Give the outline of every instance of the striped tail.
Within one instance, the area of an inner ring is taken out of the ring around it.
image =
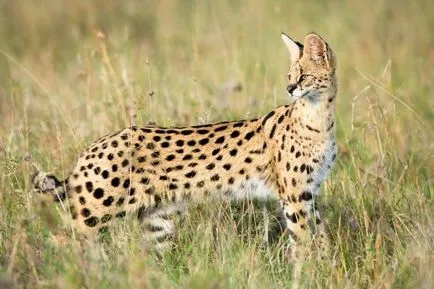
[[[47,196],[55,202],[63,202],[66,198],[66,191],[67,179],[63,181],[60,181],[52,174],[41,171],[38,170],[36,174],[32,178],[32,185],[33,183],[32,191],[43,196]]]

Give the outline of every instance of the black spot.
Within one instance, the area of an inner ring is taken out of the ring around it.
[[[154,151],[156,152],[151,153],[151,157],[153,158],[157,158],[160,157],[160,152],[158,151]]]
[[[106,179],[109,177],[109,172],[106,170],[104,170],[101,175],[102,175],[103,178]]]
[[[191,140],[187,142],[187,145],[190,146],[195,146],[196,145],[196,141],[195,140]]]
[[[93,196],[97,199],[99,199],[103,197],[104,195],[104,190],[102,188],[98,188],[94,191]]]
[[[194,168],[195,167],[199,164],[195,162],[193,162],[189,164],[188,167]]]
[[[201,154],[198,158],[200,160],[205,160],[207,158],[205,154]]]
[[[184,175],[188,178],[192,178],[196,175],[196,171],[191,171],[188,173]]]
[[[116,206],[121,206],[124,202],[125,200],[122,196],[121,199],[120,197],[116,203]]]
[[[229,126],[219,126],[221,127],[217,127],[215,130],[215,132],[226,130],[228,127]]]
[[[118,187],[120,183],[120,179],[117,177],[113,178],[111,181],[111,185],[114,187]]]
[[[99,223],[99,219],[97,217],[93,216],[94,217],[91,217],[85,220],[84,221],[85,224],[90,227],[94,227]]]
[[[205,184],[205,182],[203,181],[201,181],[197,183],[197,187],[200,188],[204,186]]]
[[[88,177],[88,172],[86,170],[83,175],[86,177]]]
[[[129,178],[125,179],[125,180],[123,184],[123,188],[125,188],[125,189],[130,187],[130,179]]]
[[[230,177],[228,180],[228,184],[234,184],[235,180],[233,177]]]
[[[145,140],[145,136],[143,135],[139,135],[138,138],[139,141],[142,142]]]
[[[244,174],[245,172],[244,168],[243,170],[242,168],[239,172],[239,174]]]
[[[160,180],[164,180],[162,181],[167,180],[168,180],[168,177],[163,175],[164,176],[160,176],[159,179]]]
[[[152,150],[156,147],[155,146],[154,143],[147,143],[146,146],[147,149]]]
[[[181,154],[185,153],[184,152],[184,150],[183,149],[179,149],[175,151],[178,153]]]
[[[291,220],[292,223],[297,223],[299,218],[298,214],[294,213],[291,215],[290,216],[287,212],[286,214],[286,217],[290,220]]]
[[[117,147],[118,146],[118,142],[115,140],[114,139],[111,143],[112,148],[113,147]]]
[[[190,187],[190,183],[185,183],[184,186],[185,189],[189,189]]]
[[[294,172],[297,172],[298,170],[298,166],[294,166],[293,169]]]
[[[115,172],[117,171],[118,167],[116,164],[113,164],[112,167],[112,171]]]
[[[218,154],[220,151],[220,150],[218,147],[216,150],[215,148],[212,152],[213,157],[214,156]]]
[[[185,135],[189,135],[193,133],[195,131],[191,130],[183,130],[182,129],[181,134]]]
[[[177,140],[176,143],[177,146],[182,147],[184,145],[184,141],[182,140]]]
[[[222,144],[224,142],[225,138],[226,137],[222,136],[218,138],[217,138],[215,142],[217,144]]]
[[[284,115],[282,114],[278,119],[278,124],[282,123],[282,122],[284,119]]]
[[[230,136],[233,138],[235,138],[239,136],[240,134],[240,132],[236,130],[234,130],[231,134]]]
[[[254,136],[255,132],[253,131],[248,132],[245,136],[245,139],[248,140],[249,140]]]
[[[223,167],[225,170],[230,170],[231,166],[231,164],[227,163],[228,164],[224,164]]]
[[[86,199],[85,198],[81,196],[79,199],[79,201],[81,205],[85,205],[86,201]]]
[[[91,213],[89,209],[85,208],[84,207],[81,211],[81,215],[86,218],[90,216]]]
[[[229,152],[231,156],[236,156],[237,152],[237,149],[233,149]]]
[[[108,144],[106,142],[102,144],[102,149],[106,149],[108,146]]]
[[[134,188],[130,188],[128,191],[128,195],[131,196],[135,195],[136,191],[136,189]]]
[[[216,157],[216,160],[221,161],[223,157],[224,156],[220,155]]]
[[[288,161],[286,164],[286,170],[289,171],[290,169],[290,165]]]
[[[96,167],[94,170],[95,175],[97,175],[101,172],[101,168],[100,167]]]
[[[274,136],[277,125],[275,124],[274,124],[270,133],[269,138],[273,138]]]
[[[272,117],[275,113],[275,111],[272,111],[266,115],[263,119],[262,122],[262,126],[264,126],[270,117]]]
[[[169,155],[166,157],[166,159],[167,161],[171,161],[175,159],[175,155],[171,155],[173,154]]]
[[[156,132],[154,133],[163,134],[165,133],[165,130],[160,129],[158,129],[154,131]]]
[[[138,162],[141,163],[145,162],[146,160],[146,156],[141,156],[137,158]]]
[[[145,133],[150,133],[153,131],[151,129],[147,128],[141,128],[141,130]]]
[[[311,193],[307,191],[303,191],[299,196],[299,202],[304,201],[308,201],[312,200],[313,197]]]
[[[300,167],[300,172],[303,173],[305,171],[306,167],[305,163],[304,165],[303,163]]]
[[[145,190],[145,194],[151,195],[155,193],[155,191],[154,187],[150,187]]]
[[[202,135],[209,133],[209,130],[202,129],[198,129],[200,130],[197,130],[197,134],[198,133]]]
[[[106,214],[101,218],[101,222],[104,223],[105,223],[111,220],[112,216],[113,215],[107,214]]]
[[[206,168],[206,169],[211,170],[215,167],[215,164],[213,163],[211,163],[207,165]]]
[[[174,190],[178,188],[178,186],[176,184],[172,183],[171,184],[170,182],[169,187],[170,190]]]
[[[148,184],[149,183],[149,179],[145,177],[141,178],[141,179],[140,183],[143,184]]]
[[[127,140],[128,139],[128,135],[126,134],[122,134],[121,137],[122,140]]]
[[[137,202],[137,199],[134,197],[130,199],[128,203],[131,204],[133,204]]]
[[[164,148],[166,148],[170,146],[169,142],[163,142],[162,144],[161,142],[161,147]]]
[[[292,154],[295,150],[295,148],[293,144],[290,149],[290,151]]]
[[[307,165],[306,168],[306,172],[307,174],[311,174],[314,170],[314,169],[311,165]]]
[[[95,147],[90,151],[95,152],[99,149],[96,147]]]
[[[112,202],[113,204],[114,198],[111,196],[110,196],[103,201],[103,205],[107,207],[111,206]]]
[[[115,215],[115,217],[120,218],[122,218],[126,216],[126,211],[122,211],[118,213]]]
[[[207,138],[203,138],[205,139],[201,139],[199,142],[200,145],[206,145],[209,141],[209,139]]]
[[[81,166],[80,169],[80,171],[85,171],[86,169],[86,167],[85,166]]]
[[[112,160],[114,159],[114,155],[111,153],[110,152],[107,156],[107,159],[111,161]]]
[[[93,188],[93,186],[92,182],[86,182],[86,184],[85,185],[88,192],[92,192]]]
[[[214,182],[219,180],[220,178],[218,174],[215,174],[215,175],[211,177],[211,181],[213,181]]]
[[[251,163],[252,161],[253,160],[249,157],[248,156],[245,160],[246,163]]]
[[[157,135],[153,137],[153,139],[155,142],[159,142],[161,139],[161,137]]]
[[[182,160],[191,160],[193,158],[191,154],[188,154],[184,156]]]
[[[321,132],[317,129],[315,129],[308,125],[306,125],[306,128],[311,131],[313,131],[317,133],[319,133]]]
[[[300,151],[297,151],[295,155],[296,158],[299,158],[301,155]]]
[[[79,185],[75,187],[74,190],[77,194],[80,194],[82,191],[82,187],[83,186]]]
[[[297,183],[295,179],[296,178],[292,178],[292,183],[293,187],[296,187]]]
[[[125,167],[128,166],[129,162],[126,158],[125,160],[123,160],[121,164],[123,166],[121,167]]]
[[[158,166],[160,163],[160,161],[156,160],[150,163],[152,164],[150,165],[154,166]]]
[[[103,158],[104,154],[103,152],[102,152],[98,154],[98,158],[101,159]]]

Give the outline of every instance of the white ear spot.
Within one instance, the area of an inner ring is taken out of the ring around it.
[[[281,36],[281,37],[290,54],[290,58],[292,63],[294,63],[299,60],[300,56],[300,49],[296,42],[295,42],[288,36],[284,33],[282,31]]]

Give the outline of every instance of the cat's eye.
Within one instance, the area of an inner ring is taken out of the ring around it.
[[[311,75],[305,74],[301,74],[299,77],[298,81],[301,82],[306,80]]]

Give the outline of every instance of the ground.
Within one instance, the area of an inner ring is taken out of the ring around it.
[[[165,126],[198,124],[217,121],[253,118],[289,101],[286,92],[288,62],[286,49],[279,38],[282,30],[298,39],[314,30],[327,40],[337,55],[339,90],[337,100],[337,125],[339,153],[333,172],[322,190],[320,205],[328,222],[335,258],[329,262],[310,261],[304,266],[302,286],[315,288],[431,288],[433,281],[430,269],[434,265],[433,242],[434,98],[434,62],[432,29],[434,21],[427,11],[433,11],[434,4],[429,1],[410,3],[406,1],[340,1],[327,4],[314,1],[199,1],[77,1],[66,4],[43,0],[35,2],[4,1],[0,10],[0,138],[0,286],[14,284],[16,288],[205,288],[282,288],[291,286],[291,265],[285,261],[278,242],[263,246],[262,210],[245,209],[245,205],[210,204],[191,208],[178,237],[177,247],[160,258],[143,250],[140,232],[134,223],[118,228],[118,233],[93,243],[82,242],[79,236],[63,236],[69,225],[61,221],[62,207],[44,207],[29,193],[31,168],[22,158],[29,155],[45,169],[56,172],[60,179],[70,172],[79,153],[91,142],[101,136],[134,123],[138,125],[154,122]]]

